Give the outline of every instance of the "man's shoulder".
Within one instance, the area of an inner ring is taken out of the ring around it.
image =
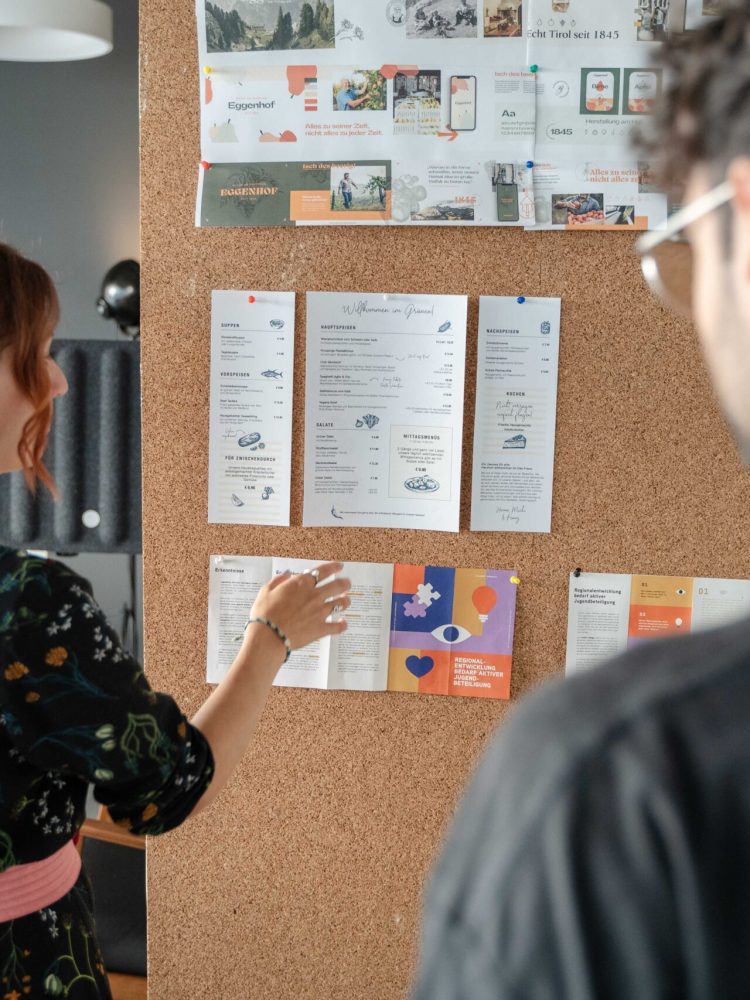
[[[674,733],[677,728],[700,730],[700,719],[708,712],[721,716],[725,727],[738,726],[750,728],[750,618],[729,626],[683,638],[657,641],[640,646],[599,667],[545,685],[519,706],[488,751],[483,774],[507,770],[511,797],[529,802],[529,795],[537,799],[536,808],[543,811],[544,801],[561,787],[575,784],[576,773],[594,761],[601,761],[621,751],[624,745],[635,742],[647,727],[658,744],[660,734]]]

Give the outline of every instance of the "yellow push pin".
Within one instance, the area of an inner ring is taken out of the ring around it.
[[[515,576],[514,576],[509,579],[512,584],[519,585],[521,581],[519,577]]]
[[[213,71],[213,67],[207,65],[203,67],[203,70],[205,74],[211,74]]]

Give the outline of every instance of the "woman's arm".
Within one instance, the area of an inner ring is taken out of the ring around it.
[[[196,815],[212,803],[226,783],[246,749],[261,716],[274,678],[286,655],[286,649],[281,639],[266,625],[254,622],[247,627],[241,649],[226,677],[190,721],[206,738],[213,752],[215,772],[212,781],[193,809],[191,815]],[[274,622],[286,634],[294,650],[326,635],[341,634],[346,628],[346,621],[326,622],[335,605],[340,611],[349,606],[348,592],[351,585],[349,580],[343,579],[316,586],[316,576],[308,574],[293,576],[286,574],[275,578],[259,592],[248,617],[262,617]],[[343,568],[340,563],[329,563],[317,567],[320,581],[325,580]]]

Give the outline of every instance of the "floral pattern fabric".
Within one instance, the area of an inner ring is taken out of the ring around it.
[[[171,697],[152,691],[139,665],[126,652],[95,601],[88,583],[63,564],[0,547],[0,873],[10,866],[46,858],[67,843],[83,824],[88,784],[94,785],[94,797],[108,808],[113,820],[136,833],[159,834],[177,826],[189,815],[213,776],[213,759],[206,738],[190,724]],[[10,944],[9,923],[0,923],[0,1000],[17,993],[28,996],[22,975],[20,984],[4,979],[6,965],[19,946]],[[71,928],[85,926],[85,902],[80,892],[65,912],[71,914]],[[70,997],[108,994],[70,992]]]
[[[55,903],[23,918],[0,924],[0,999],[5,1000],[32,1000],[36,998],[59,997],[71,1000],[111,1000],[111,994],[102,957],[97,944],[94,924],[91,891],[86,875],[83,871],[72,890]]]

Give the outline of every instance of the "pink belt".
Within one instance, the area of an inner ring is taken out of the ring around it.
[[[81,859],[72,840],[52,855],[39,861],[16,865],[0,873],[0,923],[23,917],[54,903],[71,890],[78,878],[81,868]]]

